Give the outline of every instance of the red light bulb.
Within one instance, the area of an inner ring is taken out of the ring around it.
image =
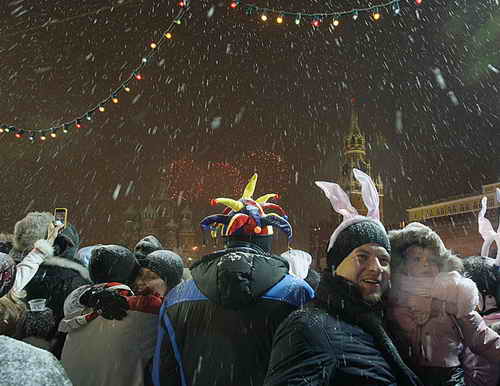
[[[178,7],[184,7],[185,6],[185,2],[183,1],[179,1],[178,5],[180,6]]]
[[[141,74],[136,74],[135,77],[137,80],[142,80],[143,78]]]
[[[234,1],[230,3],[230,7],[234,9],[235,8],[239,5],[238,4],[236,1]]]
[[[19,139],[20,138],[23,136],[19,133],[17,133],[16,132],[15,137]]]
[[[320,25],[320,21],[318,19],[314,19],[316,20],[313,20],[312,25],[315,27],[319,27]]]

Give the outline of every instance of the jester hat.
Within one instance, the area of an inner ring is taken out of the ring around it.
[[[223,213],[206,217],[200,223],[202,230],[211,232],[213,239],[217,236],[218,230],[222,236],[268,236],[273,234],[273,226],[277,227],[286,234],[289,240],[292,238],[292,228],[284,211],[279,205],[266,202],[270,199],[279,196],[273,193],[264,195],[254,200],[252,197],[254,193],[258,175],[254,174],[246,186],[242,196],[239,200],[235,200],[227,198],[219,198],[211,200],[211,205],[223,204],[227,207]],[[281,214],[271,213],[265,213],[265,210],[274,210]]]

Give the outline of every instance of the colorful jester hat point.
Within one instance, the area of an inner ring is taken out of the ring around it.
[[[211,205],[224,204],[227,208],[223,213],[206,217],[200,223],[202,230],[207,231],[211,231],[212,237],[216,237],[218,231],[224,236],[248,236],[252,235],[263,236],[273,235],[273,227],[277,227],[283,231],[287,236],[289,240],[292,238],[292,228],[284,211],[279,205],[266,202],[270,199],[280,197],[274,193],[264,195],[254,200],[253,195],[255,190],[257,179],[257,174],[254,174],[246,185],[242,196],[239,200],[235,200],[227,198],[217,198],[210,201]],[[266,210],[272,210],[280,213],[273,213],[265,213]]]

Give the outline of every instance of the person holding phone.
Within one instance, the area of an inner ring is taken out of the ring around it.
[[[54,255],[44,261],[33,278],[25,289],[27,293],[27,300],[42,298],[47,299],[46,306],[52,310],[54,315],[56,327],[64,316],[64,302],[68,295],[75,289],[90,282],[88,269],[75,259],[75,256],[80,244],[80,237],[76,228],[67,222],[67,212],[65,227],[59,231],[54,241]],[[56,222],[53,214],[46,212],[30,212],[21,220],[16,223],[14,229],[14,240],[13,247],[9,254],[18,262],[33,248],[35,241],[46,236],[48,225]],[[51,351],[59,358],[64,342],[65,335],[56,333],[58,329],[54,328],[44,341],[37,342],[36,344]]]

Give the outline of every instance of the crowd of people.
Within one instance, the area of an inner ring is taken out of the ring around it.
[[[310,253],[291,249],[280,254],[273,252],[273,231],[279,229],[292,239],[292,228],[284,209],[269,201],[277,195],[269,194],[253,199],[258,175],[252,176],[240,199],[218,198],[211,203],[227,206],[223,213],[209,216],[200,221],[202,230],[225,239],[224,249],[202,257],[188,268],[179,254],[164,248],[156,235],[145,236],[133,249],[113,244],[83,246],[75,225],[58,223],[50,212],[31,212],[15,224],[12,236],[0,233],[0,385],[140,386],[144,385],[199,386],[373,385],[450,386],[500,386],[500,259],[487,257],[492,241],[499,238],[485,217],[486,201],[479,216],[480,231],[486,241],[480,256],[460,257],[447,248],[437,233],[423,224],[415,223],[387,232],[379,217],[379,196],[371,177],[356,169],[352,170],[360,186],[367,214],[359,214],[339,184],[321,181],[315,182],[344,220],[333,231],[326,250],[327,266],[321,273],[313,269]]]

